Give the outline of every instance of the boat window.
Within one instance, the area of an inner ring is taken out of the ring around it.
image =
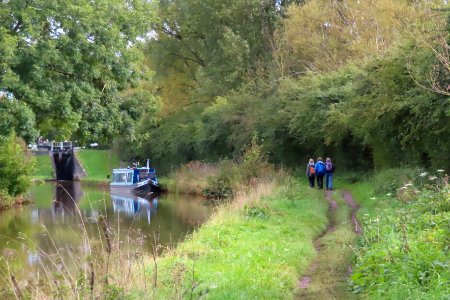
[[[122,183],[128,183],[132,182],[132,173],[128,172],[124,173],[114,173],[113,176],[113,182]]]

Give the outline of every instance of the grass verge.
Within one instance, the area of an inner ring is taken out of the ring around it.
[[[164,299],[199,297],[206,296],[210,299],[282,299],[291,298],[296,290],[299,276],[304,272],[315,256],[313,241],[315,237],[325,230],[327,222],[327,205],[321,192],[307,188],[291,179],[276,187],[274,182],[260,184],[251,192],[239,195],[232,203],[221,206],[213,217],[189,238],[174,250],[158,260],[157,266],[149,269],[151,276],[157,278],[153,298]]]
[[[35,167],[36,170],[33,176],[34,181],[35,180],[43,180],[54,179],[55,177],[51,159],[51,157],[46,153],[47,154],[40,155],[36,155],[34,156],[36,160]]]
[[[118,156],[109,150],[83,150],[76,152],[76,156],[87,175],[81,181],[96,182],[100,183],[109,181],[107,175],[112,175],[112,169],[119,167],[119,160]]]
[[[404,186],[397,186],[396,192],[390,192],[391,186],[391,180],[385,180],[385,188],[369,182],[358,183],[352,186],[352,191],[362,205],[360,215],[363,225],[364,231],[355,248],[356,254],[354,270],[350,283],[353,291],[367,296],[371,298],[400,299],[448,299],[450,292],[450,273],[449,244],[450,229],[448,220],[450,220],[450,189],[444,182],[437,177],[432,181],[428,181],[428,177],[413,179],[419,174],[415,174],[403,182]]]

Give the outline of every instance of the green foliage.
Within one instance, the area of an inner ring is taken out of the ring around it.
[[[36,135],[36,129],[40,130],[41,134],[49,138],[67,139],[72,137],[84,141],[109,141],[122,130],[123,114],[130,114],[130,110],[125,107],[134,97],[128,98],[119,92],[134,86],[145,74],[140,65],[142,59],[138,38],[148,32],[152,14],[151,5],[146,1],[134,1],[127,3],[120,1],[53,1],[35,0],[31,1],[7,1],[0,7],[0,41],[1,45],[0,84],[2,97],[14,98],[18,106],[26,109],[21,115],[24,120],[15,120],[21,124],[15,127],[27,126],[16,131],[18,135],[28,140]]]
[[[207,183],[207,187],[203,190],[202,194],[209,199],[213,199],[218,200],[231,198],[233,195],[233,191],[231,186],[231,182],[229,176],[228,176],[222,172],[218,172],[220,173],[216,176],[212,176],[208,177]]]
[[[6,206],[10,205],[12,201],[9,197],[14,197],[24,193],[31,183],[30,178],[34,171],[34,158],[29,154],[27,152],[24,142],[23,142],[13,134],[8,137],[0,139],[0,195],[4,196],[0,198],[1,201],[0,206]]]
[[[15,99],[4,99],[0,94],[0,131],[2,136],[8,136],[15,132],[20,137],[24,140],[29,142],[37,138],[38,133],[36,129],[35,116],[33,112],[30,108],[26,103],[20,102]]]
[[[420,170],[416,168],[402,168],[393,168],[380,171],[375,173],[371,179],[371,183],[374,188],[376,193],[385,195],[389,193],[395,196],[397,189],[408,183],[413,182],[418,175]]]
[[[351,286],[355,292],[362,292],[375,297],[382,297],[391,299],[408,298],[420,298],[441,299],[443,295],[449,295],[450,269],[448,264],[449,238],[450,233],[448,225],[449,213],[449,191],[447,187],[438,191],[422,190],[413,202],[401,203],[385,196],[380,196],[375,207],[379,208],[365,215],[363,222],[364,232],[357,248],[356,266],[351,279]]]

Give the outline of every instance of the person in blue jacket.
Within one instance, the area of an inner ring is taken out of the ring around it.
[[[334,166],[330,158],[328,158],[326,159],[325,168],[325,173],[326,189],[331,191],[333,186],[332,187],[332,182],[334,171]]]
[[[323,189],[323,178],[325,174],[325,165],[322,160],[322,157],[318,157],[317,162],[315,165],[315,171],[317,180],[317,184],[319,189]]]

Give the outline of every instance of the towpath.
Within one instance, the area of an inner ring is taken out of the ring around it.
[[[353,198],[349,191],[344,190],[342,191],[325,191],[325,198],[329,205],[328,216],[329,222],[326,230],[313,242],[317,253],[316,259],[312,262],[304,276],[299,279],[298,286],[299,290],[295,298],[298,299],[357,299],[357,296],[348,291],[347,285],[347,281],[352,271],[351,266],[352,251],[350,247],[355,241],[358,235],[362,233],[362,228],[359,223],[356,216],[359,206]]]

